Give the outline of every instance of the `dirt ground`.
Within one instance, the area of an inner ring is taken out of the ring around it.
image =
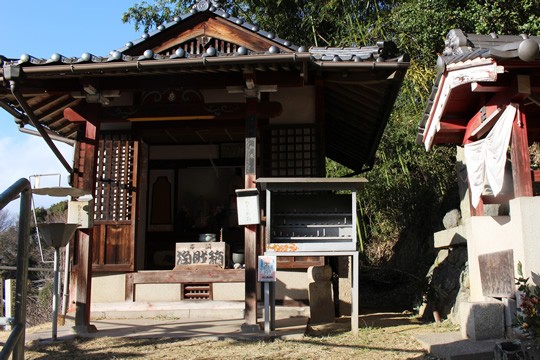
[[[308,334],[303,339],[264,341],[227,340],[214,341],[198,339],[145,339],[129,337],[117,338],[107,337],[90,339],[81,337],[71,340],[52,342],[35,341],[28,344],[25,351],[25,359],[209,359],[382,359],[436,359],[423,351],[419,343],[415,339],[413,335],[428,332],[442,332],[458,330],[455,326],[448,324],[425,324],[407,314],[386,313],[380,314],[363,315],[360,319],[360,330],[357,337],[350,332],[350,319],[340,319],[332,324],[308,327]],[[26,330],[30,333],[46,325]],[[8,334],[2,333],[2,343]]]

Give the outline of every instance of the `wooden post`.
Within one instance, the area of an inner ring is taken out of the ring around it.
[[[511,150],[512,173],[513,177],[514,197],[533,196],[531,171],[530,166],[530,159],[528,145],[527,127],[525,114],[518,108],[516,118],[513,123],[512,131]]]
[[[325,111],[324,80],[318,77],[315,82],[316,112],[316,117],[317,145],[316,143],[317,148],[319,166],[317,170],[319,176],[326,177],[326,155],[325,151],[326,147],[324,134],[326,129],[325,116]]]
[[[257,225],[249,225],[245,227],[245,242],[244,246],[245,258],[245,325],[244,329],[247,331],[255,330],[252,328],[257,325]],[[255,188],[256,173],[257,141],[256,142],[257,130],[257,118],[256,114],[257,108],[257,98],[247,98],[246,134],[245,143],[245,188]]]
[[[79,245],[78,249],[79,255],[78,271],[76,273],[75,314],[75,327],[87,327],[90,323],[90,312],[91,290],[92,262],[91,257],[91,243],[90,236],[82,231],[78,232]]]
[[[92,229],[79,229],[74,236],[78,239],[75,242],[76,247],[73,253],[74,257],[77,256],[77,264],[74,263],[72,277],[72,294],[74,295],[75,309],[75,326],[84,331],[90,324],[91,281],[92,277]],[[95,173],[97,154],[98,126],[88,120],[71,109],[65,109],[64,114],[71,122],[84,122],[85,126],[85,133],[79,144],[79,148],[75,160],[74,172],[72,181],[74,187],[89,190],[93,195],[95,188]]]

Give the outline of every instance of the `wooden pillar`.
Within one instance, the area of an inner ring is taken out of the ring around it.
[[[513,123],[512,131],[511,150],[512,173],[513,177],[514,197],[533,196],[531,171],[530,166],[530,160],[528,143],[526,116],[518,107],[516,118]]]
[[[75,301],[76,307],[75,322],[75,326],[86,326],[90,325],[92,270],[92,229],[78,230],[79,260],[78,269],[76,279],[77,288]],[[84,143],[85,150],[84,157],[84,167],[81,181],[79,185],[93,194],[95,189],[95,172],[97,155],[96,152],[98,148],[96,142],[98,137],[97,134],[98,130],[95,125],[87,121],[86,124]]]
[[[249,328],[257,324],[257,225],[247,225],[245,229],[244,237],[245,241],[244,247],[245,259],[245,325]],[[257,98],[247,98],[246,125],[245,152],[245,188],[253,188],[256,186],[255,182],[256,178],[257,136]]]
[[[92,264],[91,251],[91,235],[84,231],[79,230],[76,235],[78,238],[78,259],[77,270],[74,274],[75,278],[75,327],[85,327],[90,325],[90,313],[91,291]]]
[[[325,154],[326,145],[325,126],[326,128],[325,117],[325,107],[324,84],[324,80],[318,77],[315,81],[315,94],[316,100],[315,111],[317,130],[317,150],[319,164],[318,173],[316,176],[326,177],[326,152]]]
[[[527,133],[527,121],[525,114],[518,109],[516,117],[512,126],[512,142],[510,151],[512,163],[512,177],[514,180],[514,197],[529,196],[533,196],[531,170],[531,160],[529,156],[529,147]]]
[[[514,192],[514,197],[533,196],[532,179],[530,164],[530,157],[528,145],[527,119],[519,106],[523,106],[523,102],[531,93],[531,81],[529,75],[521,75],[517,74],[515,78],[514,86],[517,93],[513,98],[512,101],[517,104],[517,109],[516,116],[514,120],[512,128],[511,147],[511,154],[512,172]]]
[[[81,328],[90,326],[90,313],[92,273],[92,229],[80,229],[75,234],[76,240],[74,244],[75,249],[72,253],[74,257],[71,281],[71,301],[75,306],[75,326]],[[77,113],[72,109],[65,109],[64,116],[73,122],[84,122],[84,134],[78,145],[78,149],[76,153],[74,171],[72,182],[73,187],[84,189],[90,191],[93,195],[95,188],[95,173],[97,154],[98,127],[84,117]]]

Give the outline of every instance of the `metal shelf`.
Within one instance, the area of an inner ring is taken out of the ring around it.
[[[312,240],[332,240],[351,241],[352,239],[353,238],[349,236],[347,237],[344,236],[340,237],[312,236],[303,236],[299,237],[293,236],[284,236],[278,237],[280,236],[276,237],[273,237],[274,240],[301,241]]]
[[[352,225],[349,223],[345,223],[347,224],[287,224],[273,225],[272,228],[277,228],[281,229],[286,228],[348,228]]]
[[[362,182],[354,180],[332,179],[300,178],[298,179],[263,179],[266,191],[266,206],[267,214],[266,233],[267,249],[275,250],[284,247],[288,251],[294,251],[300,253],[309,251],[356,250],[356,190]],[[345,193],[341,190],[348,190],[350,193]]]
[[[293,217],[302,216],[322,216],[326,217],[333,216],[333,217],[340,216],[351,216],[353,215],[349,212],[291,212],[287,213],[274,213],[273,216]]]

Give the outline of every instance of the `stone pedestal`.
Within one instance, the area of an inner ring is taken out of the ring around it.
[[[335,318],[334,305],[332,297],[332,285],[331,281],[332,273],[330,266],[319,266],[308,268],[308,272],[309,285],[308,289],[311,319],[310,320],[310,324],[317,324],[334,322]]]
[[[473,340],[500,339],[504,338],[505,327],[504,318],[504,306],[502,302],[470,302],[468,303],[463,303],[461,311],[461,333],[463,338],[469,338]]]

